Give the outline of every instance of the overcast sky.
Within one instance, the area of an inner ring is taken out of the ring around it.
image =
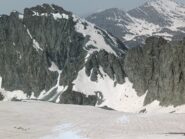
[[[95,12],[99,10],[116,7],[122,9],[126,11],[130,9],[134,8],[142,4],[148,0],[0,0],[0,14],[5,14],[9,13],[13,10],[16,10],[22,12],[22,11],[25,7],[29,7],[34,6],[38,4],[46,3],[55,4],[62,6],[64,9],[69,10],[81,16],[84,16]],[[184,3],[185,3],[185,0],[177,0]]]

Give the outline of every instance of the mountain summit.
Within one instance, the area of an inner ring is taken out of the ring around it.
[[[131,16],[138,18],[144,19],[149,22],[152,23],[159,25],[165,27],[163,26],[175,27],[175,24],[178,29],[177,22],[180,23],[185,19],[185,6],[176,2],[172,0],[152,0],[148,2],[147,2],[143,5],[139,7],[128,12]]]
[[[25,9],[23,15],[18,12],[13,12],[9,15],[4,15],[0,17],[0,80],[0,99],[5,101],[8,100],[35,99],[59,103],[65,103],[87,105],[108,105],[113,106],[113,103],[119,98],[112,99],[113,93],[119,86],[125,82],[125,74],[123,68],[123,58],[127,50],[124,44],[116,38],[99,28],[83,19],[76,16],[60,7],[55,5],[44,4],[34,7]],[[110,88],[106,87],[109,82]]]
[[[126,13],[120,10],[119,14],[117,14],[116,9],[114,12],[112,9],[104,11],[100,13],[96,13],[86,18],[91,22],[92,22],[101,27],[108,30],[110,32],[119,38],[129,46],[131,47],[143,43],[146,38],[146,37],[153,36],[161,36],[170,41],[173,40],[180,39],[184,37],[185,27],[184,23],[185,17],[185,6],[176,2],[172,0],[150,0],[141,6],[131,10],[127,12]],[[125,16],[123,17],[119,15],[122,14]],[[110,15],[114,13],[114,15]]]

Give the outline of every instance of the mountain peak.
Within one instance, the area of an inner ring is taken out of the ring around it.
[[[150,0],[146,3],[177,3],[176,0]]]
[[[43,3],[45,4],[35,6],[35,7],[30,8],[26,8],[24,11],[24,14],[29,15],[40,15],[47,14],[45,15],[50,14],[57,14],[55,13],[64,14],[62,13],[67,14],[71,14],[71,12],[65,11],[62,7],[52,4],[51,5],[49,4]]]
[[[53,16],[53,18],[57,20],[58,19],[64,18],[65,19],[69,19],[72,15],[72,13],[68,11],[65,11],[62,7],[52,4],[53,5],[47,4],[41,4],[43,5],[38,5],[34,7],[30,8],[26,8],[24,11],[24,17],[37,16]]]
[[[149,0],[148,3],[147,1],[145,5],[147,5],[155,7],[164,7],[170,9],[168,8],[172,9],[177,6],[178,6],[178,3],[174,0]]]
[[[185,11],[185,5],[179,3],[174,0],[149,0],[149,1],[144,4],[144,5],[139,8],[142,9],[147,9],[147,13],[148,11],[153,12],[154,12],[154,11],[159,14],[159,15],[169,19],[172,20],[178,20],[182,18],[183,18],[184,21]]]
[[[65,10],[61,7],[57,6],[53,4],[52,5],[44,3],[45,4],[39,5],[38,5],[35,7],[29,8],[32,10],[36,11],[40,13],[51,13],[58,12],[62,12]]]
[[[181,6],[174,0],[148,0],[150,1],[146,2],[145,6],[151,6],[155,8],[155,9],[159,9],[163,11],[170,10],[168,9],[173,10],[177,9],[175,8],[179,6]]]
[[[0,95],[0,99],[7,100],[17,100],[30,98],[60,103],[70,102],[69,97],[76,98],[80,98],[76,104],[87,104],[96,105],[98,99],[96,93],[100,93],[103,97],[110,90],[105,90],[107,87],[107,82],[111,84],[112,95],[118,89],[114,90],[115,82],[118,87],[125,82],[125,74],[122,67],[123,63],[122,59],[127,51],[127,49],[123,43],[104,30],[99,28],[83,19],[77,17],[69,12],[58,6],[54,5],[43,4],[35,7],[25,9],[24,13],[21,17],[18,12],[13,12],[11,16],[0,17],[0,35],[1,40],[0,47],[2,48],[0,52],[0,67],[5,67],[4,69],[0,68]],[[114,100],[110,97],[106,97],[105,99]],[[98,89],[100,85],[96,82],[101,82],[101,87]],[[9,90],[16,90],[10,93]],[[1,86],[3,80],[2,87]]]

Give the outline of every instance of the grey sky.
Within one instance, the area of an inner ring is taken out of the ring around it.
[[[127,10],[134,8],[142,4],[148,0],[0,0],[0,14],[5,14],[9,13],[13,10],[17,10],[21,12],[25,7],[29,7],[34,6],[38,4],[47,3],[53,3],[62,6],[64,9],[69,10],[81,16],[87,15],[96,11],[115,7],[120,8],[126,11]],[[185,1],[183,0],[178,0],[178,1],[185,3]]]

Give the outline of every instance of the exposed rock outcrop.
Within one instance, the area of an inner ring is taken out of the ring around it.
[[[17,12],[13,12],[9,15],[4,15],[0,17],[0,75],[2,78],[2,88],[8,91],[21,90],[30,98],[39,99],[47,101],[67,103],[96,105],[96,95],[87,97],[81,92],[76,92],[68,88],[77,77],[79,71],[86,66],[86,76],[90,76],[92,82],[96,82],[99,68],[102,67],[109,77],[119,83],[124,83],[124,73],[121,58],[122,60],[127,49],[118,39],[89,23],[77,17],[70,12],[66,11],[62,8],[55,5],[42,4],[44,5],[24,9],[24,14]],[[92,75],[89,74],[92,70]]]
[[[185,90],[184,86],[185,82],[185,41],[168,43],[167,41],[162,38],[151,37],[146,40],[146,44],[142,47],[139,47],[129,50],[125,60],[125,64],[124,69],[130,80],[134,83],[134,88],[138,91],[138,95],[142,95],[147,92],[147,95],[145,99],[145,105],[150,103],[156,100],[160,101],[161,105],[167,106],[168,105],[173,105],[177,106],[185,103]]]

